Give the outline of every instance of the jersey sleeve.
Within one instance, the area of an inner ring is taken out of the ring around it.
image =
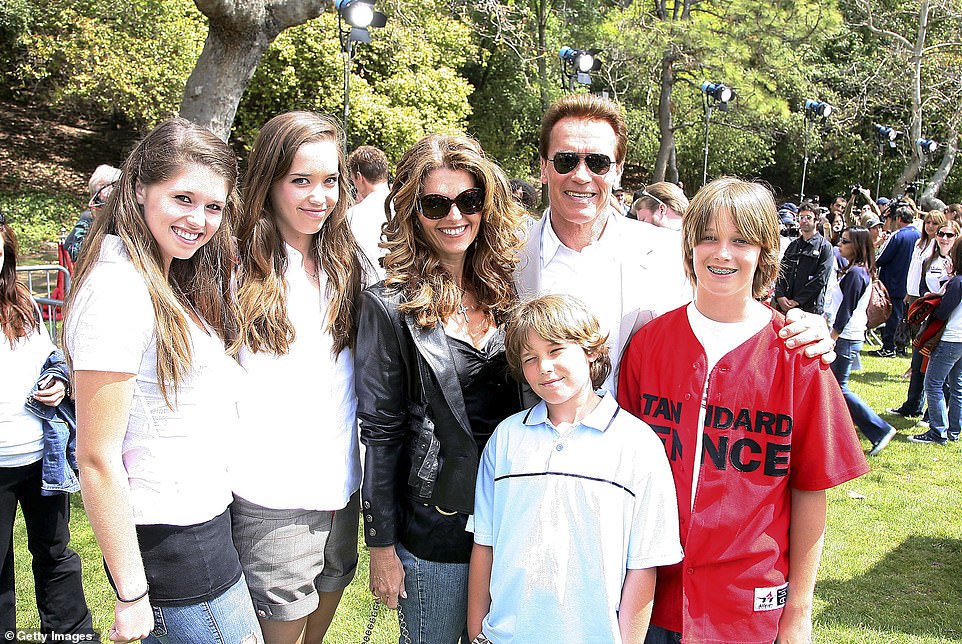
[[[647,424],[639,422],[638,430],[643,439],[638,461],[647,465],[636,469],[640,475],[635,488],[636,494],[628,544],[627,569],[640,569],[674,564],[681,561],[683,555],[680,541],[678,512],[675,487],[668,460],[660,441]]]
[[[829,367],[816,358],[807,358],[798,354],[796,365],[795,425],[793,429],[789,485],[795,489],[813,491],[834,487],[868,472],[869,468],[842,393]]]

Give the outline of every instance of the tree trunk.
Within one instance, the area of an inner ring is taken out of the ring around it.
[[[921,79],[922,57],[927,31],[929,12],[928,0],[921,0],[918,21],[918,28],[911,59],[912,87],[912,117],[909,136],[909,144],[912,153],[895,186],[896,191],[900,191],[914,182],[918,176],[921,162],[920,153],[916,142],[922,135],[922,95]]]
[[[657,118],[660,138],[660,142],[653,175],[654,182],[665,181],[669,162],[673,155],[675,144],[671,110],[671,99],[674,80],[673,65],[677,57],[671,50],[664,54],[661,63],[660,93],[657,111]]]
[[[947,140],[944,145],[944,151],[942,159],[931,180],[926,184],[921,196],[920,202],[921,206],[927,209],[944,209],[946,204],[937,197],[942,185],[952,170],[958,151],[958,143],[959,135],[957,129],[953,128],[948,132]]]
[[[204,48],[186,84],[180,111],[181,116],[208,128],[222,139],[227,140],[238,104],[263,54],[281,31],[316,17],[330,4],[330,0],[195,0],[196,7],[209,19],[209,29]]]
[[[277,35],[264,29],[240,37],[212,20],[204,48],[186,84],[180,115],[185,118],[208,128],[226,142],[240,100],[264,52]]]

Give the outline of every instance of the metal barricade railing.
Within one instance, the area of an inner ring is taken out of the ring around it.
[[[58,335],[58,321],[62,320],[64,299],[69,291],[71,278],[70,274],[66,267],[58,264],[34,265],[20,266],[16,269],[20,279],[26,286],[39,306],[52,340],[57,343]]]

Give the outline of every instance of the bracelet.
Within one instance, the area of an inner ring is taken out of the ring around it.
[[[115,594],[118,602],[129,604],[135,603],[139,601],[147,596],[149,592],[149,584],[147,584],[147,587],[143,593],[134,598],[130,599],[125,599],[120,596],[119,591],[115,590]]]

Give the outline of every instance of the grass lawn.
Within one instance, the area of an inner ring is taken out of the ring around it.
[[[912,421],[885,416],[901,433],[881,455],[873,459],[871,473],[829,492],[828,529],[815,600],[815,641],[820,644],[962,643],[962,442],[943,447],[908,443],[904,438],[912,433]],[[105,580],[100,555],[77,496],[73,497],[73,546],[83,556],[86,594],[98,628],[105,632],[112,622],[113,596]],[[908,382],[900,377],[908,365],[908,359],[880,359],[863,354],[863,370],[853,375],[853,388],[876,412],[899,405],[904,398]],[[362,549],[358,575],[346,593],[327,641],[337,644],[361,641],[371,605],[367,584],[367,552]],[[17,589],[20,628],[35,628],[38,624],[22,519],[16,525]],[[397,628],[382,616],[372,642],[397,642]]]

